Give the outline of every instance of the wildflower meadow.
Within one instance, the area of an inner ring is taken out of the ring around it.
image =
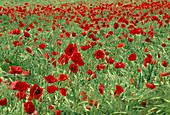
[[[170,115],[170,47],[170,1],[166,0],[82,0],[0,0],[0,115],[94,115]]]

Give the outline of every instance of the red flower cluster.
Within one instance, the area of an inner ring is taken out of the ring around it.
[[[21,74],[22,72],[22,68],[18,66],[12,67],[14,66],[9,66],[9,70],[10,69],[12,70],[7,72],[7,73],[16,74]]]
[[[115,98],[119,97],[122,92],[124,92],[124,90],[121,86],[117,85],[116,84],[116,88],[114,92],[114,96]]]

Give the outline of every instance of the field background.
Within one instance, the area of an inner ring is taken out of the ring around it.
[[[18,40],[18,36],[11,36],[6,33],[19,27],[14,24],[9,25],[8,16],[3,17],[0,17],[7,25],[0,25],[0,30],[4,26],[6,27],[6,32],[0,39],[0,77],[4,80],[11,82],[16,81],[24,81],[30,84],[30,88],[33,84],[37,84],[41,87],[45,87],[44,92],[43,99],[49,102],[34,102],[39,115],[43,115],[47,114],[50,115],[55,114],[55,110],[62,110],[62,114],[66,113],[69,114],[96,114],[94,115],[103,114],[138,115],[146,114],[151,115],[161,114],[166,115],[170,114],[170,81],[169,76],[164,77],[160,77],[161,73],[170,73],[170,64],[166,67],[162,67],[161,61],[164,60],[169,63],[170,59],[170,42],[166,39],[170,37],[170,24],[167,24],[166,28],[162,27],[158,29],[156,23],[149,22],[144,25],[138,25],[137,28],[146,26],[148,32],[151,25],[154,29],[154,37],[151,43],[146,44],[141,43],[147,38],[140,35],[130,36],[135,40],[131,43],[126,40],[121,40],[118,38],[123,32],[127,33],[130,31],[121,28],[118,30],[113,30],[113,25],[116,19],[109,23],[112,28],[105,28],[99,32],[106,33],[110,31],[114,31],[114,35],[108,38],[107,40],[103,37],[100,41],[103,45],[101,46],[97,45],[93,50],[87,51],[81,51],[79,46],[88,41],[79,34],[84,31],[78,29],[79,26],[75,24],[75,26],[67,25],[61,20],[57,20],[56,24],[59,23],[65,27],[66,31],[76,32],[79,36],[77,38],[65,39],[62,41],[63,45],[61,46],[55,47],[59,34],[56,35],[57,31],[49,33],[39,33],[39,43],[47,43],[48,47],[44,50],[32,49],[36,55],[36,57],[32,57],[25,49],[34,45],[33,38],[28,38],[25,46],[18,47],[14,47],[12,43],[14,40]],[[55,50],[59,51],[60,54],[55,58],[58,59],[64,51],[64,49],[71,43],[77,43],[80,52],[85,63],[87,63],[85,67],[80,67],[79,72],[75,74],[69,71],[68,68],[71,63],[70,61],[68,65],[62,66],[59,63],[56,70],[52,65],[48,66],[47,62],[41,55],[40,59],[38,55],[46,52],[50,53]],[[23,104],[26,100],[19,101],[15,96],[15,92],[6,88],[6,84],[0,84],[0,99],[7,97],[8,101],[7,107],[0,107],[0,114],[4,115],[7,114],[15,115],[19,113],[22,115],[26,115]],[[52,74],[56,76],[56,79],[62,73],[66,74],[68,73],[73,84],[68,86],[66,82],[58,83],[54,84],[68,89],[67,96],[59,97],[59,93],[54,94],[52,95],[47,93],[46,88],[49,84],[44,80],[43,76]],[[4,6],[2,4],[8,3],[7,7],[11,5],[16,6],[23,5],[23,3],[27,2],[32,5],[33,9],[35,6],[32,4],[45,5],[51,5],[59,6],[65,3],[75,3],[77,4],[85,2],[86,0],[77,1],[63,0],[59,1],[49,0],[44,1],[40,0],[0,0],[0,6]],[[113,58],[116,62],[121,62],[126,63],[126,67],[121,69],[114,68],[114,65],[109,65],[103,60],[96,60],[93,56],[96,50],[106,48],[108,52],[115,52],[115,54],[111,54],[108,56]],[[10,71],[9,66],[19,66],[24,70],[30,70],[31,74],[27,76],[19,75],[17,77],[6,72]],[[88,100],[84,101],[77,100],[81,91],[85,91],[90,99],[97,100],[99,103],[97,107],[93,106],[92,107],[88,104]],[[153,55],[153,60],[157,62],[157,65],[150,65],[149,63],[147,67],[142,66],[147,54]],[[125,92],[123,92],[119,98],[114,98],[115,85],[119,85],[124,88]],[[96,72],[97,78],[88,82],[87,79],[89,77],[86,72],[89,68]],[[137,59],[133,62],[128,61],[128,56],[135,52],[137,55]],[[156,89],[152,90],[146,87],[144,83],[152,83],[156,84]],[[97,65],[104,62],[106,69],[99,71],[96,68]],[[98,90],[99,85],[105,85],[104,95],[101,95]],[[33,23],[33,21],[38,21],[39,16],[34,16],[26,23]],[[125,47],[121,49],[116,48],[118,43],[121,42],[125,43]],[[48,106],[55,102],[55,107],[53,111],[49,110]],[[89,2],[95,5],[100,5],[99,1],[93,0]],[[135,79],[136,81],[135,85],[131,84],[130,79]],[[7,63],[4,61],[6,58],[12,62],[12,64]],[[42,38],[50,39],[49,43],[42,40]],[[51,21],[53,20],[53,16],[45,17]],[[46,29],[50,29],[52,32],[51,25],[47,25]],[[146,101],[146,107],[142,106],[141,103]],[[117,1],[111,1],[111,0],[106,3],[117,3]],[[91,107],[90,111],[86,110],[86,106]],[[161,58],[157,58],[157,54],[161,54]],[[164,43],[166,43],[166,47],[160,46]],[[146,54],[145,50],[146,48],[150,49]],[[169,10],[167,11],[163,11],[170,15]],[[40,21],[42,29],[43,28],[42,24],[45,23]],[[4,47],[8,47],[9,49],[5,51]],[[136,70],[141,68],[142,72]],[[86,16],[84,20],[89,20]],[[139,4],[143,1],[137,1]],[[87,5],[88,9],[90,6],[88,3]],[[105,4],[106,0],[101,3]],[[27,41],[31,39],[31,43]],[[38,48],[38,44],[34,46]],[[88,64],[92,64],[92,66],[88,66]],[[102,107],[98,107],[100,103]],[[139,11],[134,12],[139,14]],[[113,38],[115,41],[111,42]],[[35,33],[32,29],[31,32]],[[147,10],[143,10],[145,13]],[[163,82],[160,82],[162,78]],[[25,20],[20,19],[24,22]]]

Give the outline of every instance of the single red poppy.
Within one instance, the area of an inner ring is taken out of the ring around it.
[[[145,83],[146,87],[151,89],[155,89],[157,87],[152,83]]]
[[[98,88],[101,95],[102,94],[103,96],[104,86],[104,85],[100,85]]]
[[[81,54],[77,52],[76,53],[75,52],[71,58],[72,62],[74,62],[74,63],[79,65],[77,66],[82,66],[86,63],[83,62],[83,59],[81,59]]]
[[[27,93],[19,91],[18,91],[15,96],[16,98],[17,96],[18,100],[26,99]]]
[[[167,67],[168,63],[166,61],[162,60],[161,65],[164,65],[162,66]]]
[[[130,79],[130,83],[134,85],[135,85],[136,81],[135,79]]]
[[[44,88],[41,88],[36,84],[30,88],[30,96],[35,98],[37,101],[41,96]]]
[[[119,49],[125,46],[124,43],[120,43],[117,45],[117,49]]]
[[[60,115],[61,114],[61,110],[56,110],[56,115]]]
[[[65,54],[69,56],[70,57],[74,54],[72,53],[78,52],[77,47],[75,42],[73,47],[73,44],[69,44],[65,50],[64,49]]]
[[[128,60],[131,61],[135,61],[136,59],[136,55],[137,54],[133,53],[129,55]]]
[[[57,90],[58,90],[58,85],[57,87],[54,85],[49,86],[47,88],[47,92],[50,93],[48,94],[53,93]]]
[[[49,83],[53,83],[57,82],[57,78],[56,80],[55,76],[51,75],[47,75],[49,76],[44,76],[45,80]]]
[[[114,96],[115,98],[120,96],[121,93],[125,91],[124,90],[121,86],[117,85],[116,84],[116,88],[114,92]]]
[[[161,73],[160,77],[162,77],[170,75],[170,73],[166,72],[168,73]]]
[[[124,68],[125,67],[125,63],[119,62],[117,63],[115,63],[114,68],[119,68],[117,69],[121,68]]]
[[[40,50],[41,49],[44,49],[46,46],[46,44],[43,44],[43,43],[39,45]]]
[[[31,102],[25,102],[24,104],[24,108],[26,112],[26,113],[30,114],[34,113],[35,109],[35,107],[33,103]]]
[[[115,22],[113,27],[115,28],[113,29],[117,29],[119,26],[120,25],[116,22]]]
[[[69,68],[71,72],[76,73],[78,72],[78,66],[75,64],[70,64]]]
[[[80,99],[83,101],[85,101],[87,98],[88,97],[84,91],[81,91],[80,94],[82,98]]]
[[[87,72],[88,75],[92,75],[92,70],[90,69],[88,69]]]
[[[113,64],[115,60],[112,59],[114,58],[109,57],[109,60],[108,57],[106,57],[106,62],[110,64],[109,65]]]
[[[52,110],[54,109],[54,106],[53,105],[49,105],[48,108]]]
[[[27,48],[26,51],[30,53],[32,53],[32,50],[29,48]]]
[[[96,57],[96,59],[103,59],[105,55],[102,50],[98,50],[97,52],[96,50],[96,54],[95,52],[94,57]]]
[[[58,78],[58,81],[65,81],[67,78],[67,76],[63,74],[60,74]]]
[[[3,98],[5,99],[0,100],[0,105],[3,106],[7,106],[7,98]]]
[[[30,34],[29,33],[24,31],[24,36],[26,37],[30,37]]]
[[[49,54],[48,53],[44,53],[44,57],[45,59],[49,59]]]
[[[103,64],[99,64],[98,66],[97,64],[97,70],[101,70],[106,68]]]
[[[92,45],[83,45],[85,46],[82,45],[80,46],[81,50],[86,50],[92,47],[90,46]]]
[[[63,88],[60,88],[60,95],[62,95],[66,96],[67,89]]]

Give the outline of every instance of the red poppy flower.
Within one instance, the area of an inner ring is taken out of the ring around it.
[[[90,110],[90,107],[86,107],[87,110]]]
[[[30,53],[32,53],[32,50],[29,48],[27,48],[26,51]]]
[[[25,27],[25,24],[21,22],[19,25],[21,28]]]
[[[72,34],[72,37],[76,37],[77,35],[74,31]]]
[[[44,88],[41,88],[36,84],[30,88],[30,96],[35,98],[37,101],[41,96]]]
[[[125,46],[124,43],[120,43],[117,45],[117,49],[119,49]]]
[[[24,73],[21,75],[29,75],[30,73],[28,69],[28,71],[24,70],[22,73]]]
[[[165,43],[161,45],[162,47],[166,47],[166,43]]]
[[[19,91],[19,92],[16,93],[15,97],[19,98],[17,99],[19,100],[26,99],[27,94],[24,92]]]
[[[100,70],[107,68],[102,64],[98,64],[100,65],[97,65],[97,69]]]
[[[0,78],[0,83],[2,83],[2,78]]]
[[[58,62],[63,66],[64,62],[66,64],[68,64],[69,58],[67,55],[64,54],[62,55],[58,58]]]
[[[128,41],[131,42],[135,39],[129,38],[128,37]]]
[[[147,53],[148,52],[148,48],[147,47],[144,51]]]
[[[58,78],[58,81],[65,81],[67,78],[67,76],[63,74],[60,74]]]
[[[56,115],[60,115],[61,114],[61,110],[56,110]]]
[[[134,85],[136,82],[136,80],[134,79],[130,79],[130,83]]]
[[[97,78],[96,73],[94,72],[92,73],[93,75],[92,79]]]
[[[141,69],[137,69],[138,72],[141,72]]]
[[[0,100],[0,105],[3,106],[7,106],[7,98],[3,98],[5,99]]]
[[[55,76],[51,75],[46,76],[48,77],[44,76],[45,80],[49,83],[53,83],[57,82],[57,78],[56,80]]]
[[[90,69],[88,69],[87,72],[88,75],[92,75],[92,70]]]
[[[87,98],[88,97],[84,91],[81,91],[80,94],[82,98],[80,99],[83,101],[85,101]]]
[[[113,29],[117,29],[119,26],[120,25],[116,22],[115,22],[113,27],[115,28]]]
[[[115,63],[114,68],[124,68],[125,67],[125,63],[119,62],[117,63]]]
[[[116,84],[116,88],[114,92],[114,96],[115,98],[120,96],[121,93],[125,91],[124,90],[121,86],[117,85]]]
[[[82,66],[86,63],[83,62],[83,59],[81,59],[81,54],[77,52],[76,53],[75,52],[71,58],[72,61],[76,64],[78,64],[78,66]]]
[[[59,41],[58,40],[57,45],[62,45],[62,43],[63,42]]]
[[[98,103],[98,101],[96,99],[94,105],[95,106],[97,107]],[[100,104],[99,107],[101,106]]]
[[[43,44],[43,43],[39,45],[40,50],[41,49],[44,49],[46,46],[46,44]]]
[[[82,46],[83,45],[80,46],[81,50],[86,50],[90,48],[92,46],[90,45],[86,45]]]
[[[106,62],[110,64],[109,65],[113,64],[115,60],[112,59],[114,58],[109,57],[109,60],[108,57],[106,57]]]
[[[34,28],[34,26],[31,22],[29,25],[30,28]]]
[[[129,55],[128,60],[131,61],[135,61],[136,59],[136,55],[137,54],[133,53]]]
[[[152,83],[147,83],[145,84],[147,88],[154,89],[157,87]]]
[[[158,54],[158,58],[160,58],[160,54]]]
[[[150,102],[148,101],[144,101],[142,102],[141,103],[141,104],[144,108],[146,105],[146,103]]]
[[[75,64],[70,64],[69,68],[71,72],[76,73],[78,72],[78,66]]]
[[[167,67],[168,63],[166,61],[162,60],[161,65],[164,65],[162,66]]]
[[[57,87],[54,85],[49,86],[47,88],[47,92],[50,93],[48,94],[53,93],[57,90],[58,90],[58,85]]]
[[[23,92],[27,91],[30,86],[30,85],[25,82],[21,81],[15,81],[10,83],[10,88],[11,86],[12,90],[17,90]]]
[[[9,60],[7,59],[5,59],[5,62],[9,63]]]
[[[152,56],[149,54],[147,54],[147,56],[144,60],[144,65],[146,68],[148,62],[149,63],[151,64],[152,62]]]
[[[58,51],[54,51],[50,53],[53,55],[58,55],[60,53]]]
[[[54,106],[53,105],[49,105],[48,108],[52,110],[54,109]]]
[[[44,53],[44,57],[45,59],[49,59],[49,54],[48,53]]]
[[[24,104],[24,108],[26,112],[26,113],[30,114],[34,113],[35,109],[35,107],[33,103],[31,102],[25,102]]]
[[[69,44],[65,50],[64,51],[66,55],[71,56],[72,56],[74,52],[77,52],[77,47],[75,42],[73,47],[73,44]]]
[[[162,77],[170,75],[170,73],[166,72],[168,73],[161,73],[160,77]]]
[[[94,55],[95,58],[96,56],[96,59],[103,59],[105,55],[102,50],[98,50]]]
[[[30,37],[30,34],[29,33],[24,31],[24,36],[26,37]]]
[[[48,61],[48,63],[51,63],[52,61],[52,64],[55,68],[56,66],[57,61],[54,61],[57,59],[53,58],[52,57],[51,61]]]
[[[100,85],[98,88],[101,95],[102,94],[103,96],[104,86],[104,85]]]
[[[93,100],[92,99],[88,99],[88,104],[92,106],[93,106]]]
[[[62,95],[66,96],[67,89],[63,88],[60,88],[60,95]]]

